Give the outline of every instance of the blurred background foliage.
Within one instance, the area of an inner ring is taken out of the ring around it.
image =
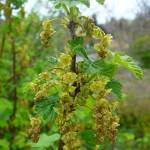
[[[53,128],[50,132],[51,125],[44,127],[42,129],[40,140],[37,145],[33,144],[28,140],[27,131],[30,115],[34,113],[32,112],[33,100],[33,96],[28,84],[31,81],[41,72],[45,70],[49,67],[49,57],[58,55],[61,50],[62,52],[69,35],[68,31],[65,31],[63,27],[59,25],[57,19],[54,24],[54,27],[57,32],[51,40],[51,48],[45,48],[41,46],[39,35],[41,31],[41,27],[42,21],[46,18],[55,19],[56,16],[62,17],[63,11],[56,12],[56,10],[48,12],[46,16],[42,17],[34,10],[27,14],[25,12],[25,17],[23,16],[24,6],[27,2],[24,0],[7,0],[11,2],[13,14],[12,15],[13,20],[12,23],[12,33],[15,39],[16,59],[16,69],[17,99],[15,119],[11,120],[10,118],[12,115],[14,107],[13,92],[14,94],[13,73],[13,56],[9,34],[9,27],[4,14],[5,13],[3,9],[5,2],[4,0],[0,1],[0,150],[10,150],[8,149],[19,150],[38,149],[38,147],[44,148],[47,147],[56,149],[55,141],[59,138],[57,134],[50,135],[57,129]],[[133,20],[112,18],[104,24],[98,24],[97,19],[97,14],[93,14],[93,19],[96,24],[101,27],[107,32],[112,34],[114,38],[111,49],[122,52],[124,51],[135,59],[144,70],[144,78],[140,81],[135,80],[132,75],[121,70],[116,78],[121,79],[123,86],[123,91],[125,94],[124,99],[120,103],[118,111],[120,118],[120,127],[116,143],[112,144],[107,143],[100,149],[143,150],[150,150],[150,72],[150,4],[149,6],[145,0],[144,2],[139,4],[138,12]],[[84,137],[87,149],[93,149],[89,146],[95,142],[93,134],[88,130],[81,135]],[[81,4],[83,3],[87,6],[89,6],[89,1],[79,0],[76,4]],[[82,112],[78,112],[78,115],[81,115],[81,120],[88,121]],[[89,55],[95,55],[91,51],[89,48]],[[41,6],[43,2],[37,1],[38,2]],[[68,0],[67,3],[71,2]],[[32,144],[32,148],[30,148]]]

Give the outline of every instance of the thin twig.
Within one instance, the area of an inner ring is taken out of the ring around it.
[[[4,50],[5,40],[5,34],[3,34],[3,35],[0,48],[0,56],[1,58]]]

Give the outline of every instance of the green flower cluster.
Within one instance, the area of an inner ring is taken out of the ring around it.
[[[56,120],[57,125],[59,126],[59,130],[61,135],[61,139],[63,140],[64,144],[64,149],[67,150],[73,150],[78,148],[80,144],[80,141],[78,135],[78,129],[79,124],[71,122],[74,115],[74,112],[77,106],[77,104],[74,100],[74,99],[71,95],[72,92],[74,92],[75,88],[73,85],[77,80],[77,74],[73,72],[70,71],[71,56],[68,54],[61,53],[58,59],[58,61],[49,72],[44,72],[40,73],[38,77],[35,81],[31,83],[31,87],[34,92],[36,93],[35,96],[35,101],[38,103],[44,97],[50,96],[51,90],[53,88],[57,89],[61,89],[59,92],[59,101],[58,106],[60,106],[54,109],[57,115]]]
[[[64,143],[64,149],[72,150],[77,149],[82,145],[79,135],[80,130],[79,126],[82,126],[82,124],[71,121],[75,117],[74,114],[79,105],[84,105],[85,99],[92,95],[95,102],[93,109],[93,118],[95,121],[95,128],[97,140],[97,144],[101,144],[105,138],[109,138],[112,141],[114,141],[116,136],[117,128],[119,125],[119,120],[115,114],[114,116],[115,106],[117,106],[113,103],[110,103],[106,98],[111,91],[110,89],[106,89],[106,85],[110,79],[104,76],[98,76],[93,79],[89,81],[90,75],[82,74],[84,73],[79,73],[71,72],[69,67],[62,68],[65,64],[66,67],[71,63],[69,63],[71,56],[63,53],[59,56],[57,64],[54,65],[50,72],[51,73],[45,72],[39,74],[39,79],[31,84],[33,90],[36,92],[35,99],[38,102],[43,97],[50,96],[50,92],[53,87],[60,90],[59,93],[59,102],[55,110],[57,115],[56,120],[57,126],[58,124],[60,134],[62,139]],[[74,86],[74,82],[76,85],[80,85],[80,90],[75,97],[71,94],[78,88]],[[64,65],[62,64],[63,61]]]
[[[34,117],[35,118],[31,118],[30,129],[29,127],[28,134],[30,138],[31,138],[33,142],[37,142],[39,138],[40,126],[40,120],[38,118]]]
[[[111,109],[110,110],[111,105],[108,101],[107,99],[101,98],[102,99],[97,99],[96,102],[94,109],[94,116],[96,123],[96,129],[97,139],[97,143],[99,144],[103,143],[106,137],[107,137],[111,140],[110,141],[114,142],[116,136],[117,130],[118,125],[119,127],[119,119],[118,117],[113,115]]]
[[[43,30],[40,34],[41,41],[43,46],[47,47],[48,45],[49,47],[49,40],[51,37],[55,32],[53,28],[52,27],[51,20],[48,19],[44,21],[42,25],[43,26]]]
[[[109,95],[111,91],[110,89],[106,89],[106,85],[109,80],[107,78],[103,77],[101,77],[101,79],[96,80],[91,83],[90,88],[92,92],[93,97],[95,100],[95,104],[93,109],[95,122],[96,123],[95,126],[97,138],[97,144],[100,144],[104,142],[105,138],[109,138],[112,143],[115,139],[117,131],[117,127],[119,126],[119,119],[114,113],[116,107],[115,103],[110,103],[108,99],[107,101],[107,96]]]
[[[81,24],[80,22],[77,26],[76,24],[76,36],[82,37],[89,36],[95,40],[97,41],[94,45],[94,49],[96,50],[98,54],[101,58],[105,58],[106,57],[108,53],[107,49],[110,45],[112,40],[112,36],[109,34],[105,34],[103,30],[99,27],[94,24],[92,19],[88,17],[82,16],[81,19]]]

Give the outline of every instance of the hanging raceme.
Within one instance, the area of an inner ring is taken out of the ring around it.
[[[52,27],[51,20],[48,19],[44,21],[42,25],[43,29],[43,30],[40,34],[41,41],[42,45],[45,45],[43,46],[47,47],[49,43],[49,40],[51,37],[55,32],[53,28]]]
[[[40,120],[39,119],[34,117],[35,118],[31,118],[30,129],[28,131],[29,137],[35,142],[37,142],[39,138],[40,126]]]

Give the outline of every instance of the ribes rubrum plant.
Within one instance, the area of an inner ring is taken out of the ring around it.
[[[25,76],[24,75],[29,65],[30,61],[30,57],[29,57],[27,40],[24,37],[25,31],[24,29],[25,11],[23,6],[26,0],[2,0],[0,3],[0,149],[6,150],[8,149],[12,150],[25,148],[27,143],[26,136],[22,134],[25,130],[25,126],[27,126],[28,120],[28,115],[29,111],[28,102],[26,102],[21,93],[23,93],[21,87],[23,85],[22,80]]]
[[[139,79],[142,77],[142,71],[134,62],[130,56],[123,56],[108,49],[112,41],[112,37],[110,34],[106,34],[100,27],[96,26],[91,18],[82,15],[76,6],[67,6],[65,3],[61,2],[56,5],[57,7],[63,7],[66,14],[61,22],[70,33],[70,39],[67,43],[64,49],[64,53],[60,53],[58,58],[50,57],[50,66],[48,70],[40,73],[37,79],[31,83],[32,88],[35,93],[35,111],[37,112],[37,116],[31,119],[31,129],[29,129],[29,134],[33,141],[38,141],[38,135],[40,131],[39,127],[41,122],[39,119],[38,115],[43,117],[44,119],[49,120],[53,134],[58,134],[59,136],[55,142],[59,150],[94,149],[98,149],[100,145],[107,141],[114,142],[116,137],[117,129],[119,125],[119,119],[115,112],[117,104],[116,100],[111,100],[114,98],[113,93],[119,100],[122,96],[121,89],[121,84],[115,79],[115,75],[118,69],[121,65],[125,67]],[[43,45],[47,46],[53,44],[48,41],[55,32],[52,25],[54,20],[45,20],[43,23],[43,30],[40,36]],[[98,54],[94,59],[90,58],[87,53],[87,49],[94,49],[92,50]],[[95,41],[92,47],[89,41]],[[54,125],[56,128],[55,132],[53,129]]]

